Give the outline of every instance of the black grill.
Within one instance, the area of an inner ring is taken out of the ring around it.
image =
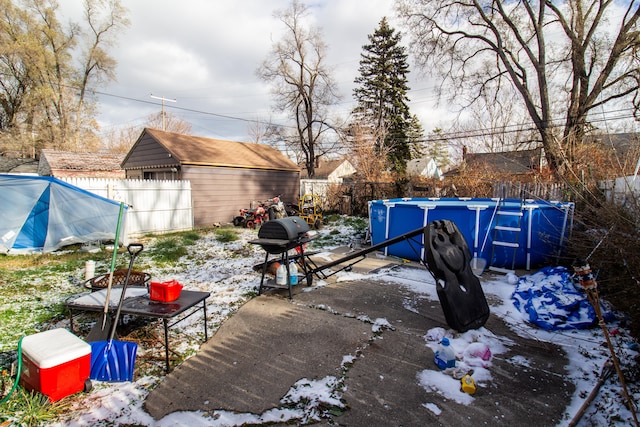
[[[307,233],[310,229],[306,221],[302,218],[293,216],[268,221],[262,225],[258,233],[258,240],[251,241],[250,243],[258,244],[267,252],[273,254],[279,254],[287,251],[309,241]]]

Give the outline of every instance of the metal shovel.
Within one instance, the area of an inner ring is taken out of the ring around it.
[[[94,380],[114,382],[132,380],[137,349],[137,344],[133,342],[121,341],[115,341],[114,338],[122,306],[124,301],[129,280],[135,258],[143,249],[143,244],[130,244],[127,248],[130,255],[130,262],[115,316],[113,318],[108,340],[102,341],[91,342],[91,357],[90,378]]]
[[[87,342],[97,341],[106,339],[111,328],[110,318],[108,314],[110,296],[117,256],[121,228],[125,204],[121,201],[114,241],[114,246],[109,273],[109,277],[104,308],[102,314],[102,319],[101,324],[97,322],[89,333],[86,338]]]

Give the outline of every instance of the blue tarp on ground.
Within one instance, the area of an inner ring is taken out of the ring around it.
[[[108,199],[71,185],[52,177],[11,175],[0,175],[0,252],[10,254],[52,252],[66,245],[96,241],[111,241],[115,238],[120,206],[119,202]]]
[[[566,267],[546,267],[533,274],[521,277],[512,296],[513,303],[517,309],[527,317],[530,322],[546,330],[586,329],[591,327],[595,324],[597,316],[585,293],[582,289],[577,289],[571,278],[572,274]]]

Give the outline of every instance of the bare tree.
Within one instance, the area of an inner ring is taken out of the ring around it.
[[[170,132],[188,135],[192,132],[192,125],[189,121],[184,120],[179,117],[167,112],[160,112],[149,115],[146,120],[144,127],[146,127],[163,130]],[[139,129],[139,133],[141,133],[143,129]]]
[[[277,131],[279,127],[272,122],[271,117],[267,120],[256,119],[249,122],[247,128],[247,132],[251,139],[251,142],[258,144],[259,143],[266,143],[270,145],[277,146],[277,144],[280,140],[280,132]]]
[[[348,131],[348,151],[349,160],[358,172],[359,177],[366,182],[376,182],[381,181],[383,174],[388,168],[389,164],[388,155],[389,147],[380,145],[378,142],[384,139],[384,127],[374,128],[368,124],[356,121],[350,123]]]
[[[288,112],[295,125],[292,133],[283,134],[284,142],[295,145],[303,157],[309,177],[313,177],[317,159],[333,149],[337,139],[331,140],[327,135],[334,130],[328,119],[328,107],[338,102],[338,97],[335,93],[335,84],[325,63],[326,46],[318,29],[305,26],[304,19],[308,12],[308,8],[298,0],[293,0],[288,10],[276,12],[275,16],[281,20],[287,30],[282,39],[274,43],[271,53],[256,72],[262,79],[272,84],[272,92],[275,98],[277,110]]]
[[[104,133],[103,142],[103,148],[110,153],[128,153],[140,135],[142,129],[132,126],[116,128],[110,129]]]
[[[532,141],[537,141],[534,130],[526,122],[525,112],[518,106],[517,94],[505,92],[493,95],[484,93],[465,111],[467,120],[458,124],[457,135],[467,148],[479,148],[485,152],[498,152],[524,150],[531,149]]]
[[[114,39],[128,23],[125,12],[118,0],[84,0],[84,22],[63,25],[58,18],[59,6],[57,0],[0,0],[1,9],[0,18],[0,72],[2,76],[0,87],[0,142],[4,148],[7,140],[18,140],[22,142],[21,151],[37,152],[40,148],[47,147],[59,149],[82,150],[95,149],[98,145],[95,100],[88,95],[95,86],[114,77],[115,62],[107,53],[106,48],[112,45]]]
[[[90,119],[88,126],[83,126],[83,120],[94,117],[94,114],[85,114],[85,102],[90,84],[99,84],[105,81],[115,80],[115,70],[117,63],[107,52],[105,48],[113,46],[115,39],[129,24],[126,10],[121,4],[119,0],[84,0],[84,16],[87,30],[84,34],[84,43],[80,65],[77,70],[78,75],[76,84],[78,88],[78,94],[76,118],[76,123],[74,131],[76,148],[80,148],[80,142],[83,129],[92,128]],[[89,113],[93,113],[90,106]]]
[[[571,0],[564,2],[545,1],[471,0],[398,0],[397,10],[413,38],[412,46],[420,67],[437,71],[443,79],[441,89],[447,90],[453,99],[464,93],[471,94],[471,104],[481,99],[484,93],[495,95],[505,90],[518,93],[543,145],[549,166],[558,174],[562,174],[570,167],[573,147],[580,142],[589,128],[588,116],[593,109],[615,101],[625,101],[632,107],[633,96],[637,97],[640,79],[640,69],[637,62],[637,50],[640,45],[638,22],[640,15],[640,1],[634,0],[626,1],[622,7],[612,0]],[[565,115],[562,125],[553,118],[560,114]]]

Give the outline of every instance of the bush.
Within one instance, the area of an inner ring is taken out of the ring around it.
[[[628,205],[622,206],[607,201],[604,196],[596,191],[584,190],[576,204],[576,212],[574,216],[574,229],[569,243],[568,254],[563,262],[569,266],[578,259],[587,260],[596,278],[599,295],[614,305],[616,309],[622,311],[628,318],[631,331],[636,338],[640,338],[640,235],[636,213],[640,211],[638,207],[630,209]]]

